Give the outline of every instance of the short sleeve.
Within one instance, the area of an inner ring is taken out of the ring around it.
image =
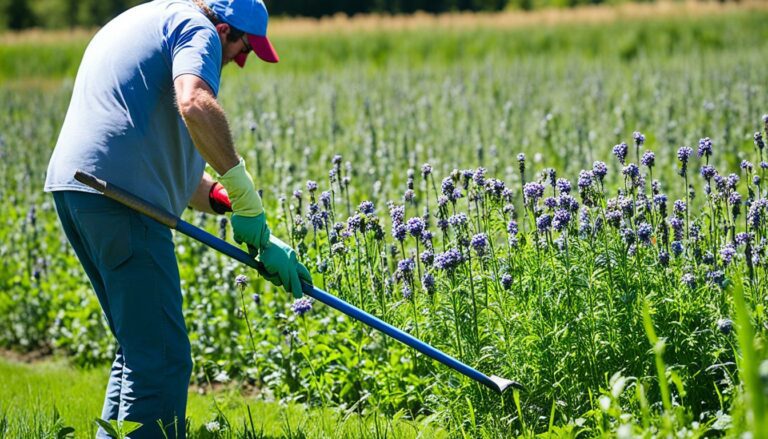
[[[220,38],[213,27],[198,23],[189,20],[177,28],[168,38],[168,46],[171,52],[172,66],[172,75],[174,80],[182,74],[193,74],[204,80],[213,90],[214,95],[218,95],[220,81],[222,54]]]

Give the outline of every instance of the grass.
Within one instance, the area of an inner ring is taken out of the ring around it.
[[[0,357],[0,431],[0,437],[42,437],[45,430],[57,432],[64,427],[74,428],[74,438],[94,437],[96,429],[94,419],[100,415],[108,372],[108,367],[85,369],[73,367],[63,359],[49,359],[27,363]],[[265,401],[243,395],[235,384],[227,388],[202,394],[191,387],[186,415],[191,421],[192,437],[205,437],[205,423],[226,418],[235,431],[242,430],[243,422],[251,423],[247,416],[250,409],[256,433],[264,437],[377,437],[388,431],[387,437],[409,438],[414,437],[447,437],[443,431],[437,428],[403,420],[397,420],[397,416],[385,419],[323,408],[308,409],[301,405]],[[53,429],[57,417],[60,423]]]

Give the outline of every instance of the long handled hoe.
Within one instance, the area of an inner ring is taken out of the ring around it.
[[[408,334],[318,288],[302,282],[303,293],[345,314],[370,326],[459,372],[499,393],[503,392],[510,386],[523,390],[520,383],[493,375],[488,376]],[[87,173],[78,170],[74,176],[77,180],[102,193],[106,196],[127,206],[163,224],[205,244],[257,270],[262,270],[263,266],[246,252],[184,221],[172,214],[116,186]]]

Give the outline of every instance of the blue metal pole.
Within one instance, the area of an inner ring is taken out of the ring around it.
[[[302,289],[305,294],[351,317],[368,325],[432,358],[499,393],[511,386],[523,390],[522,384],[493,375],[488,376],[374,316],[312,285],[302,282]],[[106,196],[124,204],[216,250],[260,271],[264,269],[263,265],[243,250],[203,230],[198,228],[162,209],[114,185],[98,179],[90,174],[77,170],[75,179],[101,192]]]

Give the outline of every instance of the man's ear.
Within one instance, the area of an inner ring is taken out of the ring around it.
[[[226,23],[220,23],[215,26],[218,33],[222,40],[227,37],[231,29],[231,27]]]

